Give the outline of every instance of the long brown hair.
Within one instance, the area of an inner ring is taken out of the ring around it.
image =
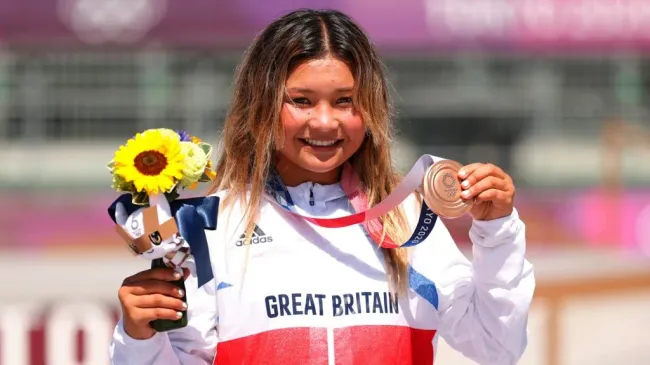
[[[216,179],[211,191],[228,190],[224,205],[237,201],[244,203],[246,229],[249,237],[258,215],[265,184],[277,146],[283,135],[280,112],[284,97],[286,79],[295,67],[305,61],[332,56],[345,62],[351,69],[355,79],[353,102],[362,116],[368,133],[360,148],[349,160],[361,179],[371,207],[385,198],[399,182],[400,177],[392,165],[390,146],[392,136],[391,107],[382,63],[369,39],[355,22],[341,12],[328,10],[297,10],[277,19],[259,34],[245,53],[234,78],[233,97],[222,134],[223,152],[216,166]],[[387,265],[390,282],[401,291],[408,286],[408,259],[406,249],[382,249]],[[405,215],[400,207],[381,218],[385,235],[397,242],[405,242],[410,231]]]

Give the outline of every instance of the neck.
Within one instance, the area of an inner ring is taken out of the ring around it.
[[[279,159],[275,162],[274,167],[285,185],[291,187],[297,186],[306,182],[312,182],[317,184],[326,185],[334,184],[339,182],[342,168],[340,167],[330,171],[320,173],[306,170],[285,159]]]

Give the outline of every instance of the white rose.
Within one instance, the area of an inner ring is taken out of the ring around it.
[[[201,177],[203,175],[208,162],[208,157],[200,146],[192,142],[181,142],[181,154],[185,156],[185,168],[183,171],[183,176],[181,183],[183,186],[188,187],[196,183]]]

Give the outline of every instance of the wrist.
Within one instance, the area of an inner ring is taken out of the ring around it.
[[[125,333],[130,337],[135,340],[147,340],[153,337],[156,332],[148,324],[144,325],[139,325],[132,323],[124,318],[123,323],[123,328]]]
[[[514,212],[514,208],[509,211],[501,212],[494,214],[486,216],[478,217],[472,217],[474,221],[484,222],[488,222],[510,217],[513,213]]]
[[[494,219],[488,220],[473,220],[469,233],[471,241],[476,245],[487,247],[495,247],[505,243],[512,242],[525,226],[519,218],[518,211],[514,209],[509,215]]]

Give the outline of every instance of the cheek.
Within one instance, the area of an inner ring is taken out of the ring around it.
[[[365,137],[366,129],[361,116],[354,114],[356,115],[351,115],[345,118],[343,125],[345,133],[349,140],[355,144],[361,144],[361,143]]]
[[[280,117],[281,123],[283,127],[285,141],[289,140],[295,136],[299,131],[302,126],[299,115],[293,111],[286,104],[282,106]]]

